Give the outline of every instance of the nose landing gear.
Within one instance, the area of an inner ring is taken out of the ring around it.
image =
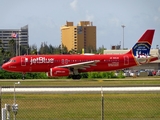
[[[26,79],[25,78],[25,73],[22,73],[22,80]]]

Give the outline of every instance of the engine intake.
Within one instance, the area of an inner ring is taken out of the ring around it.
[[[58,77],[65,76],[69,76],[70,71],[68,70],[70,69],[64,68],[50,68],[50,72],[47,73],[47,76],[52,77]]]

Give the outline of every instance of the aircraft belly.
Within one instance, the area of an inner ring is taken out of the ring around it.
[[[49,71],[50,67],[49,69],[49,66],[43,65],[39,66],[30,66],[29,68],[29,72],[45,72]]]

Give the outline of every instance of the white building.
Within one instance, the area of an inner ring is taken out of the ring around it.
[[[19,29],[0,29],[0,39],[1,41],[0,48],[3,46],[4,49],[7,50],[8,50],[9,46],[9,41],[12,39],[16,40],[17,48],[17,55],[19,52],[18,53],[19,49],[19,46],[26,46],[30,45],[28,43],[29,39],[28,30],[28,25],[27,25],[23,27],[22,27]],[[12,38],[12,33],[18,34],[17,35],[17,37],[16,38]]]

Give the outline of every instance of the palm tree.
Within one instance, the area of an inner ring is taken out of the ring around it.
[[[20,49],[21,56],[22,55],[28,55],[29,53],[29,46],[22,46],[21,44]]]
[[[2,40],[0,38],[0,45],[2,45]]]
[[[5,54],[5,51],[3,47],[1,49],[1,53],[4,57]]]
[[[3,63],[5,51],[3,47],[0,48],[1,59],[0,60],[0,64],[2,64]]]
[[[16,45],[15,44],[15,40],[13,39],[12,38],[9,42],[10,47],[10,51],[9,49],[11,57],[15,56],[15,49]]]
[[[30,46],[30,48],[29,49],[31,54],[37,54],[38,53],[37,50],[37,45],[33,44],[35,45]]]
[[[1,46],[0,51],[0,57],[1,55],[0,60],[0,65],[3,64],[5,51],[3,47],[3,43],[1,39],[0,42],[0,48]]]
[[[1,39],[0,41],[1,53],[3,48],[3,50],[4,50],[3,45],[3,43]],[[3,51],[3,52],[4,52],[4,51]]]

